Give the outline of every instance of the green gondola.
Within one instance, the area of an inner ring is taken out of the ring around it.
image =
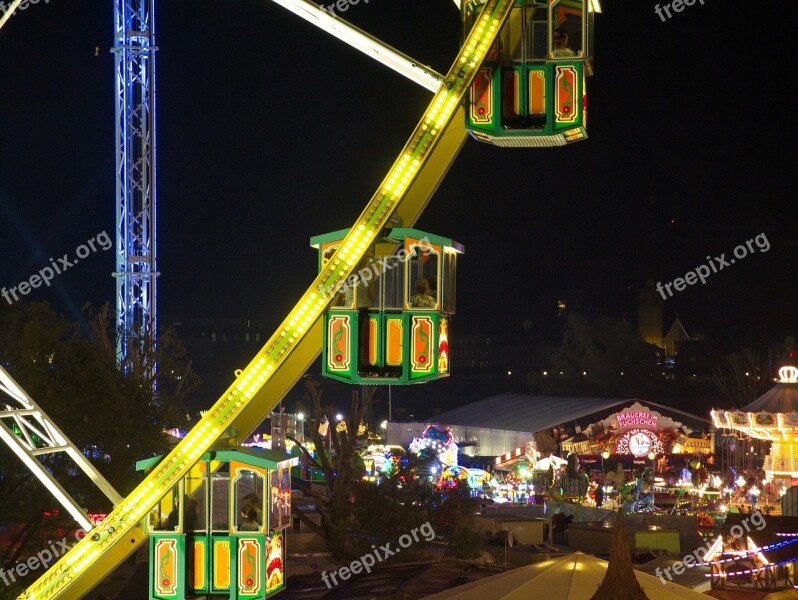
[[[377,239],[353,275],[336,290],[328,291],[334,296],[332,304],[325,315],[322,357],[322,375],[352,384],[412,384],[449,376],[449,352],[450,320],[455,311],[456,256],[463,252],[463,246],[452,240],[411,228],[392,228]],[[343,230],[313,237],[310,244],[319,250],[319,269],[325,266],[348,232]]]
[[[505,147],[547,147],[563,145],[587,138],[587,101],[586,78],[592,74],[593,15],[601,10],[597,0],[550,0],[546,2],[531,0],[517,0],[510,15],[473,82],[466,106],[466,127],[477,140]],[[484,3],[472,0],[464,1],[461,6],[463,40],[473,25]]]

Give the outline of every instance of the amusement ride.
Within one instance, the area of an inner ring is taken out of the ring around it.
[[[87,461],[77,459],[115,506],[98,525],[81,518],[79,506],[58,486],[56,496],[89,533],[18,597],[22,600],[80,599],[150,539],[150,599],[177,599],[194,592],[231,598],[263,599],[285,588],[283,578],[273,573],[285,563],[286,490],[290,457],[218,450],[214,445],[235,430],[238,442],[247,438],[322,353],[324,375],[352,383],[410,384],[448,376],[449,331],[454,310],[455,258],[464,248],[454,240],[412,229],[467,138],[503,147],[560,147],[587,138],[587,79],[593,72],[593,17],[600,9],[599,0],[458,0],[462,24],[461,46],[448,72],[438,74],[308,0],[272,0],[434,92],[432,100],[367,205],[349,229],[315,237],[310,243],[319,250],[319,273],[263,347],[216,402],[168,455],[139,463],[146,476],[128,497],[121,499]],[[117,355],[122,358],[141,333],[156,331],[155,148],[155,69],[154,0],[115,0],[117,115],[117,326],[123,333]],[[74,446],[33,400],[5,371],[0,371],[0,387],[7,410],[0,412],[0,437],[48,487],[52,484],[36,456],[69,449],[74,458]],[[187,553],[186,520],[192,518],[191,494],[206,488],[206,535],[193,539],[193,553]],[[366,292],[357,275],[366,265],[391,265]],[[234,517],[233,508],[251,516],[252,527],[243,527]],[[216,479],[223,482],[218,511],[212,505]],[[15,0],[0,21],[0,29],[22,1]],[[358,303],[358,294],[372,293],[368,306]]]

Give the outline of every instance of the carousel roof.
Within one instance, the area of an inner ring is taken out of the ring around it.
[[[798,384],[792,383],[777,383],[774,387],[752,402],[742,408],[743,412],[755,413],[758,412],[783,413],[798,412]]]

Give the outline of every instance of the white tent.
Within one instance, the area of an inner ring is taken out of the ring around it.
[[[428,600],[458,599],[463,600],[589,600],[596,592],[606,574],[608,562],[580,552],[578,552],[512,570],[450,589],[424,598]],[[712,597],[670,582],[664,583],[657,577],[634,570],[637,580],[650,600],[698,600]]]

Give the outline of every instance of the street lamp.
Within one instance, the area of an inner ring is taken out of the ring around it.
[[[609,458],[610,454],[609,450],[605,449],[601,454],[602,476],[605,477],[605,471],[604,460]]]
[[[296,416],[300,424],[300,429],[302,442],[304,443],[304,424],[305,414],[302,412],[298,412]]]
[[[343,420],[343,416],[341,413],[337,413],[335,417],[336,421],[340,421],[339,422]]]

